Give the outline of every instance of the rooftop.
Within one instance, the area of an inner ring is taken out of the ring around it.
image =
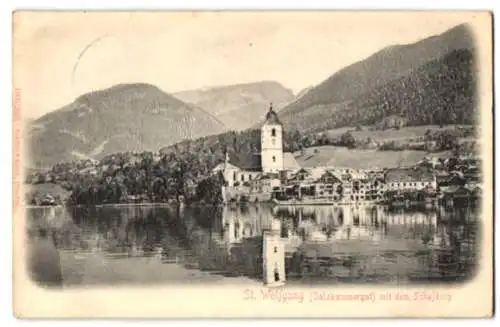
[[[239,168],[244,170],[255,171],[262,171],[261,160],[261,155],[259,154],[234,153],[229,153],[229,159],[228,163]]]
[[[430,172],[425,170],[412,168],[394,168],[392,169],[388,169],[385,173],[385,179],[386,183],[389,182],[413,182],[430,181],[434,181],[434,175]]]

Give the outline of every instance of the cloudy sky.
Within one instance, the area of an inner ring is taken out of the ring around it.
[[[20,13],[14,20],[14,53],[15,85],[21,86],[23,115],[34,118],[66,105],[83,93],[108,87],[118,83],[144,82],[153,84],[167,92],[230,84],[267,80],[275,80],[297,93],[303,88],[319,83],[343,67],[364,58],[389,45],[411,43],[434,34],[439,34],[454,26],[468,21],[461,13],[362,13],[358,12],[302,13],[275,13],[271,12],[235,13],[75,13]]]

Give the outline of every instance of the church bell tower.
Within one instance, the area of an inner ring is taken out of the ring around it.
[[[270,104],[270,108],[266,115],[266,119],[261,129],[261,160],[262,170],[264,174],[269,173],[278,173],[283,170],[283,139],[282,141],[283,128],[281,122],[280,122],[276,113],[273,109],[272,104]]]

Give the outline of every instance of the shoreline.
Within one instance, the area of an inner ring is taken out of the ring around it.
[[[179,208],[181,209],[185,207],[223,207],[235,205],[243,205],[247,206],[262,205],[268,205],[277,207],[288,206],[315,206],[319,207],[330,206],[352,206],[365,205],[399,207],[428,205],[437,206],[445,205],[438,199],[430,203],[426,201],[411,201],[408,205],[399,203],[398,201],[383,201],[379,202],[369,201],[340,202],[336,203],[330,202],[321,203],[303,202],[291,202],[287,203],[279,201],[248,202],[228,202],[216,204],[203,204],[199,203],[185,204],[171,204],[162,202],[140,203],[121,203],[113,204],[77,205],[68,205],[64,204],[54,205],[21,205],[25,209],[59,208],[82,208],[87,207],[102,208],[147,207],[164,207]],[[475,200],[475,197],[469,197],[468,200]]]

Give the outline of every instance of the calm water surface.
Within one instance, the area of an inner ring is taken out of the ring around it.
[[[336,207],[329,206],[273,207],[253,204],[248,206],[206,207],[130,206],[112,207],[34,208],[28,209],[29,224],[28,235],[31,240],[42,229],[48,228],[60,255],[64,282],[70,285],[165,282],[179,283],[242,280],[259,281],[262,271],[262,246],[260,237],[263,230],[270,227],[273,221],[280,221],[281,235],[286,245],[286,273],[289,284],[380,283],[396,283],[463,282],[475,273],[478,237],[478,210],[470,207],[441,208],[427,209],[421,208],[393,210],[383,206],[356,206]]]

